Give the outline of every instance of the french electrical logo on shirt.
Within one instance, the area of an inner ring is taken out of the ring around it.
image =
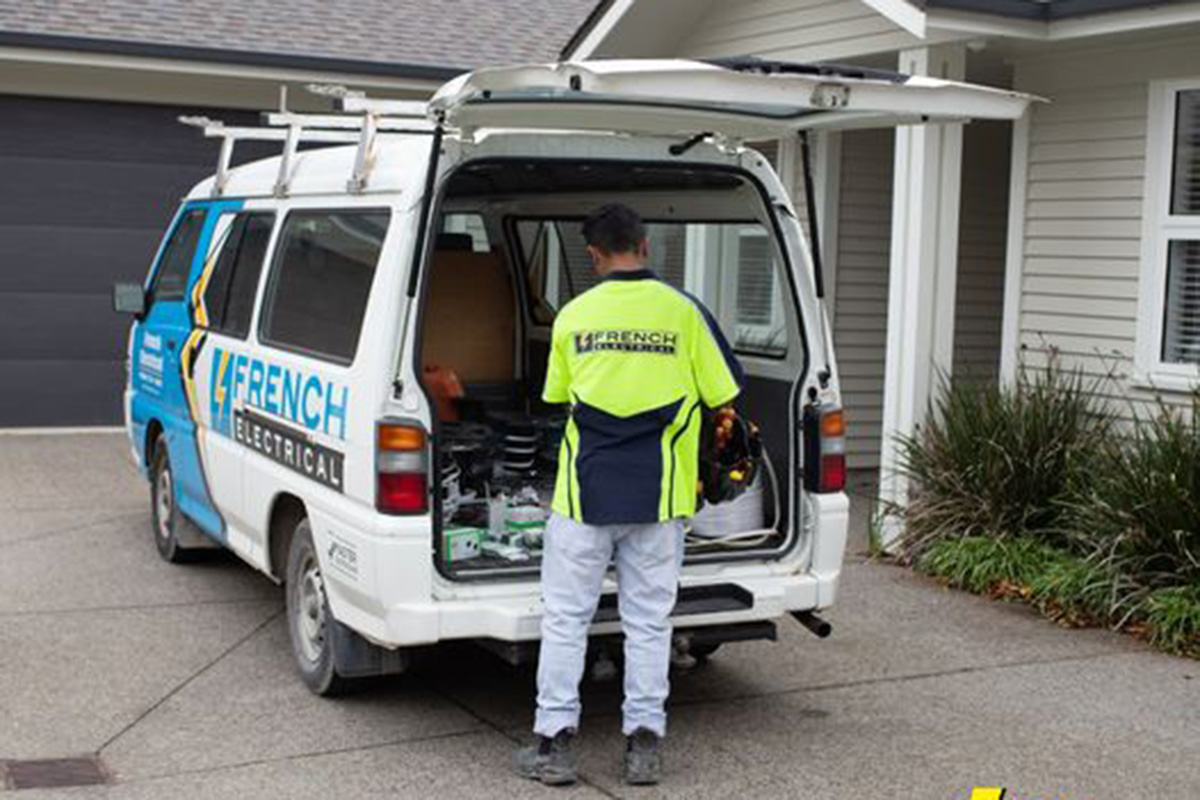
[[[678,334],[672,331],[656,330],[602,330],[580,331],[574,334],[575,351],[577,355],[609,351],[671,355],[676,353],[678,341]]]

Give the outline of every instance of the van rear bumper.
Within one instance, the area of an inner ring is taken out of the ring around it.
[[[844,494],[809,497],[815,524],[811,532],[811,548],[788,561],[699,565],[687,568],[680,582],[680,596],[672,622],[678,629],[776,620],[789,612],[823,609],[834,602],[843,559],[848,521],[848,501]],[[540,638],[542,606],[538,581],[453,586],[453,596],[437,596],[439,591],[415,593],[414,602],[368,603],[379,594],[346,592],[334,571],[326,582],[335,617],[374,643],[390,648],[430,644],[452,639],[492,639],[504,642],[530,642]],[[373,563],[380,576],[390,576],[385,585],[406,585],[394,578],[427,554],[409,543],[378,543],[362,559]],[[610,578],[605,581],[600,607],[590,633],[597,637],[621,632],[615,604],[616,584]]]
[[[520,596],[444,601],[390,607],[383,621],[383,637],[372,636],[370,630],[359,631],[378,644],[391,647],[419,645],[454,639],[490,639],[506,642],[530,642],[540,638],[542,604],[534,583]],[[776,620],[790,611],[816,609],[821,595],[833,596],[838,575],[821,578],[805,573],[797,575],[748,577],[716,582],[684,578],[682,582],[680,596],[672,621],[676,628],[692,628]],[[596,637],[620,633],[620,622],[616,611],[615,586],[607,585],[590,634]],[[345,621],[358,629],[353,620]]]

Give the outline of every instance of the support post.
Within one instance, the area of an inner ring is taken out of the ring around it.
[[[896,133],[889,289],[880,486],[881,511],[907,502],[909,485],[899,472],[900,458],[899,437],[916,434],[942,381],[950,378],[952,366],[961,184],[962,124],[903,126]],[[900,72],[962,81],[965,74],[965,48],[959,44],[902,51],[900,58]],[[899,518],[883,515],[880,542],[886,550],[894,544],[903,532]]]

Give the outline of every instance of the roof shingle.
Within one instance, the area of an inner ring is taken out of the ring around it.
[[[250,53],[422,67],[458,71],[498,64],[556,60],[559,51],[596,5],[596,0],[267,0],[156,0],[152,4],[139,0],[0,0],[0,33],[34,41],[39,37]]]

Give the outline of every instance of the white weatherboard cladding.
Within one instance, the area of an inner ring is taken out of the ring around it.
[[[921,41],[860,0],[752,0],[748,2],[717,3],[681,46],[678,54],[683,57],[735,56],[750,53],[773,59],[814,61],[861,56],[868,53],[890,51],[917,46]]]
[[[1142,219],[1149,81],[1200,76],[1200,36],[1104,51],[1088,50],[1021,59],[1016,63],[1016,84],[1021,90],[1039,92],[1053,102],[1031,109],[1023,220],[1024,236],[1019,264],[1020,291],[1013,314],[1019,351],[1017,360],[1031,367],[1044,366],[1053,351],[1064,365],[1081,367],[1091,376],[1114,376],[1100,391],[1119,400],[1113,408],[1126,415],[1133,411],[1122,399],[1151,400],[1152,394],[1133,381],[1142,244]],[[1186,398],[1168,392],[1164,397],[1172,403]]]

